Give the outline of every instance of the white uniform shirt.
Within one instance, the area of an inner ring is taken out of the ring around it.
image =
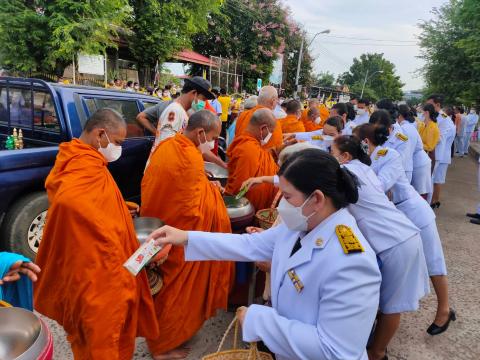
[[[297,359],[308,360],[355,359],[368,360],[365,348],[378,307],[381,276],[374,252],[359,230],[353,217],[346,209],[341,209],[333,214],[302,238],[301,247],[294,255],[289,256],[301,232],[288,230],[284,223],[260,233],[239,235],[231,234],[215,234],[199,232],[189,232],[185,254],[186,260],[272,261],[271,277],[272,299],[272,307],[257,305],[251,305],[248,310],[243,327],[243,340],[249,342],[262,340],[276,355],[278,360]],[[350,227],[364,248],[366,252],[345,254],[336,233],[336,226],[341,224]],[[289,270],[293,270],[303,286],[301,291],[297,290],[289,275]]]
[[[358,126],[369,122],[370,115],[367,109],[366,112],[362,115],[356,115],[355,119],[353,120],[357,127]]]
[[[351,135],[353,134],[353,130],[357,125],[354,121],[350,120],[345,124],[344,130],[343,128],[342,133],[342,135]]]
[[[381,183],[372,169],[358,160],[353,160],[348,163],[343,165],[357,177],[360,183],[359,190],[359,197],[358,202],[347,207],[354,217],[362,233],[370,244],[377,254],[393,247],[417,234],[419,230],[411,221],[390,202],[385,194]]]
[[[450,164],[451,162],[451,147],[456,135],[456,127],[452,120],[445,113],[441,112],[437,118],[437,123],[439,128],[440,134],[440,139],[435,149],[435,162]]]
[[[475,113],[470,113],[467,115],[466,128],[466,132],[469,133],[473,132],[477,123],[478,123],[479,116]]]
[[[404,120],[400,125],[403,131],[408,138],[408,142],[412,152],[413,168],[419,168],[431,163],[431,161],[428,155],[423,148],[423,142],[419,133],[415,125],[406,120]]]
[[[333,137],[325,135],[323,135],[323,129],[319,129],[311,132],[303,132],[295,133],[295,139],[300,141],[304,141],[309,143],[325,151],[329,151],[329,149],[333,141]]]
[[[413,172],[413,154],[410,150],[410,145],[408,137],[404,132],[401,126],[397,123],[393,124],[393,129],[387,141],[384,145],[389,148],[395,149],[401,155],[404,171]]]

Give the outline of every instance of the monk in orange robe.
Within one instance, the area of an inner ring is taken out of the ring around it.
[[[279,120],[282,130],[283,134],[288,134],[300,132],[305,132],[305,128],[302,121],[300,121],[301,113],[302,113],[301,106],[300,102],[296,100],[289,100],[286,105],[286,110],[287,116]]]
[[[320,113],[321,122],[320,125],[322,129],[324,125],[327,120],[330,116],[330,112],[328,108],[325,104],[321,103],[318,107],[319,107]]]
[[[146,272],[142,270],[135,278],[123,265],[139,246],[130,213],[118,188],[107,167],[107,161],[115,161],[122,151],[111,151],[108,143],[119,146],[126,136],[126,124],[121,115],[110,109],[102,109],[93,114],[86,123],[81,137],[60,145],[55,164],[46,181],[46,187],[50,205],[45,228],[36,261],[42,269],[34,290],[34,307],[40,313],[58,322],[65,329],[76,360],[92,360],[101,359],[130,360],[134,353],[136,336],[158,336],[158,326],[155,316],[154,306],[148,283]]]
[[[141,215],[159,218],[169,225],[187,230],[230,233],[231,229],[229,217],[218,185],[209,181],[205,173],[202,152],[209,152],[213,142],[220,135],[221,123],[217,116],[206,110],[202,110],[190,116],[188,125],[184,133],[163,141],[153,153],[142,182],[142,200]],[[180,246],[172,248],[166,261],[158,267],[163,277],[163,289],[154,297],[157,318],[159,326],[159,334],[157,338],[148,340],[148,346],[155,359],[181,359],[187,356],[188,352],[182,345],[198,331],[206,320],[215,315],[217,309],[226,309],[229,290],[233,280],[233,262],[184,262],[184,248]]]
[[[272,86],[264,86],[260,91],[257,100],[258,105],[251,109],[240,114],[237,120],[235,130],[235,136],[241,135],[245,131],[254,112],[259,109],[266,108],[273,111],[277,105],[278,101],[278,94],[276,88]],[[265,149],[275,149],[278,153],[283,147],[283,133],[280,124],[276,124],[272,132],[272,135],[268,142],[262,145]]]
[[[273,158],[270,152],[262,147],[262,142],[266,142],[277,122],[272,113],[269,109],[258,109],[252,116],[249,124],[244,132],[240,135],[236,137],[227,150],[227,155],[230,159],[228,165],[229,175],[226,187],[225,192],[231,195],[236,195],[240,190],[241,186],[245,180],[253,177],[266,176],[272,176],[277,173],[278,167]],[[246,192],[246,196],[256,210],[267,208],[271,206],[277,190],[272,184],[262,184]]]
[[[318,107],[314,107],[308,110],[307,111],[307,117],[303,120],[302,121],[306,132],[310,132],[315,131],[321,129],[321,124],[320,126],[321,121],[319,108]]]

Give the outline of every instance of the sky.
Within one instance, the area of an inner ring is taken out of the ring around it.
[[[309,35],[311,40],[313,35],[329,28],[330,34],[319,34],[310,46],[310,51],[315,60],[314,67],[315,72],[329,71],[337,75],[348,70],[352,63],[354,57],[358,57],[363,53],[384,52],[384,57],[395,65],[397,73],[405,85],[403,91],[421,89],[424,84],[424,78],[416,71],[423,66],[423,60],[418,58],[421,52],[416,40],[421,31],[417,24],[423,20],[428,20],[432,18],[431,10],[444,4],[447,0],[337,0],[333,1],[321,0],[282,0],[290,9],[294,20],[302,24]]]

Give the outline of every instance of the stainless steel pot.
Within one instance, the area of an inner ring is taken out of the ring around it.
[[[228,178],[228,170],[221,167],[213,163],[209,162],[205,162],[204,168],[207,173],[212,175],[208,177],[212,180],[218,180],[223,185],[221,186],[225,186]]]
[[[21,308],[11,307],[9,308],[0,308],[0,359],[6,359],[25,360],[36,359],[44,352],[46,347],[51,346],[50,342],[51,340],[49,331],[45,324],[32,312]]]
[[[151,233],[152,232],[160,227],[164,226],[166,224],[161,220],[154,217],[137,217],[133,219],[134,226],[136,233],[138,241],[143,244]]]
[[[252,226],[255,214],[255,210],[252,204],[248,200],[247,198],[241,198],[237,200],[234,196],[225,195],[224,200],[231,223],[232,229],[235,232],[244,232],[246,226]]]

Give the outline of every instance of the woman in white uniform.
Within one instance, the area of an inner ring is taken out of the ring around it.
[[[428,278],[419,230],[411,221],[390,202],[384,192],[381,184],[376,175],[370,167],[371,160],[365,149],[363,149],[357,137],[353,136],[342,136],[336,138],[332,146],[332,155],[336,157],[340,164],[357,176],[359,183],[359,201],[347,207],[356,220],[359,227],[381,261],[382,283],[380,293],[380,313],[372,342],[368,351],[370,360],[381,359],[385,357],[386,348],[398,328],[400,321],[400,313],[417,310],[419,306],[419,299],[429,292],[429,286]]]
[[[406,105],[400,105],[398,108],[398,116],[397,121],[407,136],[409,145],[412,147],[413,157],[413,169],[411,183],[417,192],[426,200],[428,194],[432,192],[431,167],[431,160],[427,153],[423,150],[423,143],[419,133],[415,125],[415,119],[408,106]]]
[[[401,211],[419,228],[429,275],[434,287],[437,298],[437,310],[435,320],[426,331],[431,335],[437,335],[447,330],[450,322],[456,320],[455,312],[449,307],[447,272],[442,247],[435,220],[435,215],[429,205],[420,196],[410,184],[403,171],[401,156],[394,149],[390,149],[383,146],[388,136],[388,131],[385,127],[371,125],[359,127],[356,131],[357,136],[368,144],[370,157],[372,161],[371,168],[376,173],[384,192],[392,192],[392,200],[396,207]],[[383,113],[376,116],[383,116]]]
[[[375,254],[359,230],[353,217],[345,207],[358,199],[357,187],[352,176],[346,169],[342,169],[334,157],[318,149],[306,149],[290,156],[279,171],[281,190],[284,196],[278,208],[282,224],[260,233],[238,235],[182,231],[166,226],[155,231],[151,236],[159,244],[185,245],[186,260],[272,261],[272,307],[256,305],[240,309],[237,314],[243,326],[243,340],[249,342],[262,340],[270,350],[274,352],[278,360],[297,359],[307,360],[338,359],[368,359],[365,347],[377,312],[381,277]]]

